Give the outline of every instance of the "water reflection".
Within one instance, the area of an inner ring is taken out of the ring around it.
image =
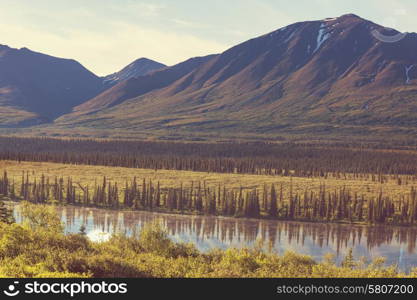
[[[111,237],[111,235],[110,233],[99,230],[95,229],[97,230],[88,231],[87,236],[91,241],[95,242],[99,242],[99,243],[108,241]]]
[[[114,211],[91,208],[71,207],[56,207],[65,225],[66,232],[79,232],[81,226],[85,225],[87,234],[103,232],[108,233],[118,232],[130,235],[138,233],[144,224],[158,219],[166,227],[172,239],[177,241],[194,243],[201,251],[207,251],[213,248],[243,247],[254,245],[255,241],[260,238],[274,250],[280,253],[290,250],[310,255],[319,260],[327,253],[334,253],[338,261],[342,259],[348,249],[352,247],[355,256],[370,259],[381,256],[387,257],[387,264],[397,264],[401,270],[408,270],[413,266],[417,266],[417,256],[415,255],[417,228],[386,226],[368,226],[291,222],[239,219],[203,216],[186,216],[127,211]],[[14,209],[16,218],[20,220],[18,209]]]

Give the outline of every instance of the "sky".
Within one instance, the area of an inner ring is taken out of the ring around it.
[[[0,0],[0,44],[16,48],[26,47],[32,50],[59,57],[75,59],[96,74],[101,76],[116,72],[137,58],[146,57],[171,66],[192,57],[219,53],[239,43],[298,21],[316,20],[353,13],[379,24],[405,32],[417,32],[417,2],[412,0],[246,0],[112,0]]]

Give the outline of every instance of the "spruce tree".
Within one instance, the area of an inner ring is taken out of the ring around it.
[[[277,197],[275,189],[274,184],[272,184],[271,189],[270,203],[269,212],[269,217],[274,218],[278,217],[277,216]]]

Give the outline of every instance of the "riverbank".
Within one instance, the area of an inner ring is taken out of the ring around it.
[[[417,272],[413,269],[407,274],[398,271],[396,267],[383,265],[384,259],[376,259],[368,264],[361,260],[356,260],[349,250],[340,265],[336,265],[334,258],[328,255],[319,263],[310,256],[287,252],[281,255],[263,250],[259,243],[253,247],[240,249],[232,248],[225,250],[213,250],[207,253],[199,252],[193,244],[174,243],[157,222],[146,226],[135,236],[114,235],[108,241],[99,243],[90,241],[84,233],[64,235],[60,220],[52,208],[25,203],[21,212],[26,221],[24,225],[0,223],[0,277],[128,277],[189,278],[265,277],[272,278],[295,277],[317,278],[328,277],[417,277]]]
[[[384,225],[355,225],[264,220],[224,217],[169,214],[141,211],[122,211],[99,208],[90,208],[68,205],[66,206],[51,206],[61,219],[66,234],[78,233],[81,227],[85,228],[86,235],[94,240],[107,240],[111,235],[121,233],[130,237],[138,234],[145,225],[156,221],[162,224],[172,242],[191,243],[202,253],[208,253],[216,249],[226,250],[230,248],[251,248],[260,240],[264,241],[264,250],[280,254],[291,251],[309,256],[317,262],[321,262],[326,254],[332,254],[336,263],[340,264],[351,248],[354,256],[369,263],[379,257],[386,257],[385,266],[396,265],[401,272],[410,272],[412,267],[417,264],[416,250],[417,228],[413,227],[388,226]],[[19,206],[23,203],[7,202],[10,208],[14,208],[16,221],[22,224],[22,219]]]

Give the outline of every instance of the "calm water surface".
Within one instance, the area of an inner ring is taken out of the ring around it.
[[[386,264],[397,264],[401,270],[407,271],[413,266],[417,266],[416,244],[417,234],[417,227],[370,226],[274,221],[202,216],[185,216],[133,211],[118,211],[102,209],[66,206],[56,208],[65,225],[65,232],[70,233],[79,232],[80,227],[84,224],[88,235],[94,239],[105,238],[116,232],[123,233],[130,235],[137,233],[144,224],[158,220],[166,227],[170,236],[174,241],[183,242],[193,242],[201,251],[207,251],[214,248],[243,247],[252,246],[257,239],[261,238],[271,245],[276,252],[281,253],[290,250],[309,255],[320,261],[326,253],[333,253],[339,262],[351,247],[356,257],[365,257],[370,260],[376,257],[384,256],[388,259]],[[10,203],[14,208],[14,212],[17,222],[21,221],[17,203]]]

